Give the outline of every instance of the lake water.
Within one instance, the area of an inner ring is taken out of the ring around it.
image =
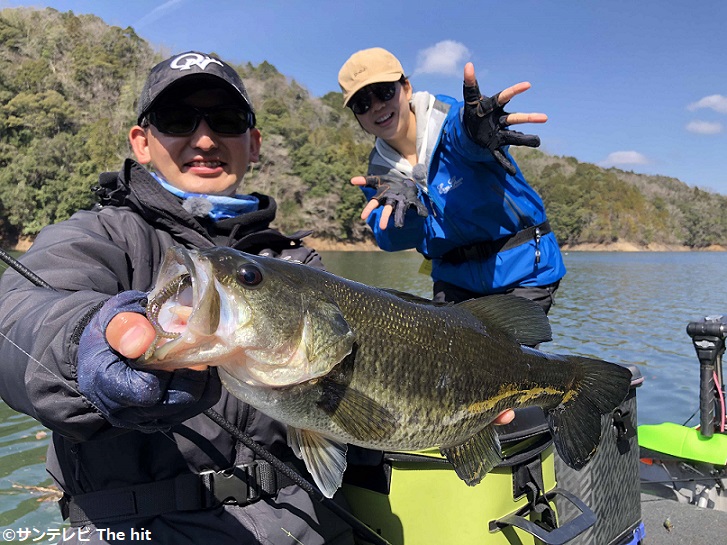
[[[727,314],[727,253],[692,252],[658,253],[606,253],[572,252],[564,256],[568,273],[562,282],[550,315],[554,341],[540,345],[544,351],[575,354],[638,365],[646,381],[637,391],[639,424],[667,422],[698,424],[698,415],[690,420],[698,408],[699,365],[690,339],[686,333],[686,323],[708,315]],[[48,497],[43,488],[52,484],[44,469],[45,452],[49,438],[45,429],[30,418],[16,413],[0,402],[0,532],[33,527],[40,532],[63,527],[55,502],[42,501]],[[431,297],[431,280],[418,272],[422,259],[414,252],[389,253],[379,252],[323,252],[324,261],[331,272],[371,285],[393,288],[427,297]],[[35,542],[59,542],[58,536],[47,538]],[[31,534],[26,542],[38,538],[40,534]]]

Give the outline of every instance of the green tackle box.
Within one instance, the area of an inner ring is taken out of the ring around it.
[[[567,543],[594,523],[596,517],[578,498],[556,488],[552,439],[541,409],[521,409],[512,424],[497,427],[505,459],[500,465],[488,473],[481,483],[471,488],[458,478],[452,467],[436,450],[413,453],[386,453],[379,465],[350,465],[344,477],[343,491],[355,516],[393,545],[439,545],[453,543],[460,545],[530,545]],[[554,498],[570,503],[579,514],[558,528]]]

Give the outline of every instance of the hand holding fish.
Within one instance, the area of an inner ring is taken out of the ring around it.
[[[124,353],[132,357],[154,341],[155,335],[154,329],[142,314],[145,310],[141,303],[146,297],[146,293],[135,291],[126,291],[110,299],[98,310],[82,333],[79,343],[76,372],[79,390],[100,413],[114,426],[145,431],[153,431],[168,428],[193,416],[212,406],[220,396],[221,386],[215,373],[185,369],[172,372],[139,370],[131,366]],[[115,350],[106,338],[107,327],[113,321],[110,336],[113,341],[123,352]]]
[[[156,331],[145,315],[134,312],[121,312],[112,318],[106,329],[106,338],[111,348],[115,350],[128,359],[135,359],[144,354],[154,341],[156,336]]]
[[[526,91],[531,87],[530,82],[522,82],[510,87],[491,97],[481,96],[474,68],[473,63],[467,63],[464,69],[464,75],[463,94],[465,102],[463,116],[463,122],[466,130],[472,140],[479,145],[490,150],[497,162],[512,176],[516,173],[515,168],[505,155],[502,148],[507,145],[516,145],[532,147],[537,147],[541,144],[539,137],[535,135],[527,135],[520,132],[509,130],[507,126],[524,123],[543,123],[547,121],[547,115],[539,113],[510,113],[505,111],[504,107],[513,97]]]

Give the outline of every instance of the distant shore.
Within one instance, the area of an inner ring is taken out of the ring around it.
[[[695,250],[687,246],[679,245],[651,244],[646,246],[624,241],[605,244],[592,244],[588,243],[584,244],[570,245],[566,244],[561,247],[562,251],[575,251],[622,252],[680,252],[703,251],[715,252],[722,251],[727,251],[727,247],[720,245],[713,245]]]
[[[603,244],[582,244],[570,245],[566,244],[561,247],[562,252],[576,252],[580,251],[601,252],[678,252],[701,251],[727,251],[727,247],[722,245],[713,245],[696,251],[686,246],[676,245],[652,244],[645,246],[623,241],[613,243]],[[304,239],[306,245],[319,251],[381,251],[373,241],[349,242],[326,238],[320,238],[311,236]],[[23,252],[28,250],[32,244],[32,238],[23,238],[11,250]]]
[[[621,241],[607,244],[588,244],[564,245],[560,248],[564,252],[588,251],[593,252],[678,252],[701,251],[727,251],[727,247],[720,245],[714,245],[698,250],[694,250],[686,246],[676,245],[653,244],[646,246]],[[370,241],[354,243],[330,239],[311,237],[305,239],[306,245],[320,251],[380,251],[374,242]]]

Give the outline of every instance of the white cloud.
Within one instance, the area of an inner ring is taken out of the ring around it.
[[[618,151],[610,153],[606,159],[598,164],[603,167],[615,167],[631,165],[642,165],[649,164],[649,160],[641,153],[634,151]]]
[[[464,64],[468,60],[471,55],[470,50],[464,45],[458,42],[451,40],[445,40],[419,52],[417,56],[417,66],[413,74],[461,75]]]
[[[698,101],[688,105],[688,109],[691,111],[704,108],[708,108],[720,113],[727,113],[727,97],[717,94],[704,97]]]
[[[694,120],[689,122],[686,126],[686,130],[693,133],[710,135],[715,134],[721,133],[723,130],[723,125],[718,122],[713,122]]]

